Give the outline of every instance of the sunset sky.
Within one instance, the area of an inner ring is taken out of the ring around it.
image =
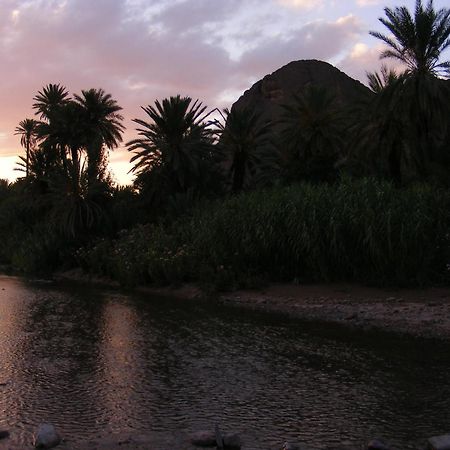
[[[72,93],[79,93],[83,89],[100,87],[112,95],[124,109],[126,131],[124,141],[135,137],[131,118],[144,117],[139,105],[150,105],[156,99],[178,94],[199,98],[210,107],[228,107],[257,80],[293,60],[314,58],[330,62],[351,76],[365,82],[365,71],[379,69],[380,44],[367,34],[369,30],[385,31],[376,18],[383,16],[383,7],[405,5],[413,9],[415,0],[131,0],[0,0],[0,178],[13,179],[21,173],[13,170],[19,154],[24,154],[14,130],[20,120],[33,117],[32,98],[47,83],[62,83]],[[128,163],[130,155],[123,147],[110,154],[111,168],[116,180],[123,183],[131,180]],[[435,0],[435,7],[448,6],[448,0]]]

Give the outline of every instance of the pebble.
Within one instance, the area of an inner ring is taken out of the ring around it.
[[[0,430],[0,439],[4,439],[9,437],[10,435],[10,433],[8,431],[4,430]]]

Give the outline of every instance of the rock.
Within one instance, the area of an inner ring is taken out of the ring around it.
[[[353,105],[366,98],[370,98],[373,94],[368,88],[358,81],[351,78],[333,66],[325,62],[316,60],[301,60],[291,62],[265,77],[256,83],[249,89],[233,104],[232,109],[242,110],[247,108],[260,113],[263,122],[268,121],[272,123],[274,133],[279,131],[279,121],[284,111],[282,105],[291,99],[294,94],[299,94],[311,85],[328,89],[336,98],[336,102],[344,107]]]
[[[215,432],[211,431],[198,431],[200,432],[193,433],[190,437],[190,441],[193,445],[201,447],[212,447],[216,446],[216,436]]]
[[[307,450],[307,447],[298,443],[289,442],[285,442],[282,450]]]
[[[430,450],[450,450],[450,435],[443,435],[441,436],[436,436],[429,439],[428,440],[428,445],[427,449]]]
[[[0,439],[4,439],[9,437],[10,435],[10,433],[8,431],[4,430],[0,430]]]
[[[374,439],[370,441],[367,448],[369,449],[367,450],[390,450],[390,448],[383,440],[379,439]]]
[[[295,443],[293,443],[285,442],[282,450],[300,450],[300,448],[299,444]]]
[[[52,424],[48,424],[44,423],[44,424],[39,425],[38,429],[34,437],[34,446],[37,448],[42,448],[47,449],[52,448],[58,445],[61,441],[60,437]]]
[[[239,450],[241,447],[241,440],[239,435],[237,434],[227,434],[223,436],[223,444],[225,449],[229,449],[232,450],[234,449]]]

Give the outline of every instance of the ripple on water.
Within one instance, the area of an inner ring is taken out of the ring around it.
[[[365,338],[301,323],[241,312],[211,305],[149,299],[93,290],[32,286],[10,278],[0,278],[0,284],[8,289],[0,293],[0,382],[7,382],[0,386],[0,427],[11,430],[10,448],[24,449],[31,441],[31,433],[41,421],[51,421],[72,443],[130,432],[149,435],[155,444],[154,449],[172,447],[191,431],[212,428],[218,422],[225,431],[241,432],[246,449],[276,449],[285,439],[332,447],[344,442],[357,449],[373,436],[384,436],[403,448],[416,444],[428,436],[450,431],[450,388],[448,347],[416,341],[412,343],[380,335]]]

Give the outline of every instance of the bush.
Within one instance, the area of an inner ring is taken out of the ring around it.
[[[25,233],[16,242],[16,246],[11,252],[10,260],[12,268],[16,271],[27,274],[40,275],[47,275],[51,274],[53,270],[63,267],[67,262],[68,255],[64,255],[65,250],[71,252],[68,248],[68,243],[63,241],[60,236],[54,233],[44,224],[38,224],[33,230]]]
[[[111,243],[107,254],[100,258],[104,265],[111,265],[108,274],[118,279],[165,284],[192,281],[214,285],[221,289],[248,287],[267,281],[295,281],[310,282],[352,281],[381,285],[418,286],[435,283],[449,282],[450,192],[422,185],[399,190],[390,183],[371,179],[364,179],[356,181],[344,180],[334,185],[318,185],[304,184],[244,194],[212,203],[194,211],[191,217],[185,217],[167,227],[155,226],[138,227]],[[95,248],[88,251],[86,261],[95,259],[88,264],[92,271],[101,263],[96,260]]]

